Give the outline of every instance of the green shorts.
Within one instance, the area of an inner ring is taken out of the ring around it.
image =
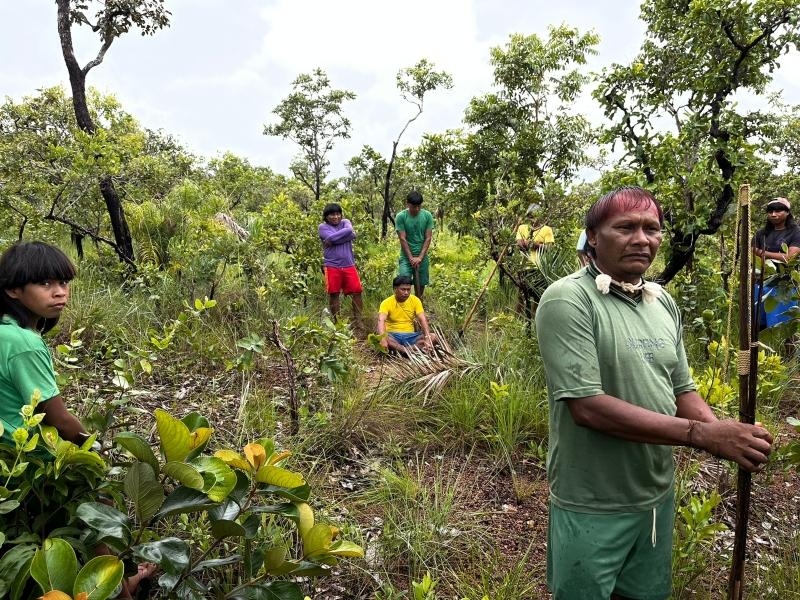
[[[671,566],[675,503],[673,489],[656,509],[637,513],[589,514],[565,510],[550,503],[548,533],[547,580],[554,600],[608,600],[612,593],[639,600],[663,600],[672,593],[672,577]]]
[[[429,284],[429,257],[426,255],[418,267],[419,279],[419,285],[426,286]],[[398,262],[398,275],[409,276],[414,280],[415,276],[414,269],[412,268],[408,259],[405,255],[401,255]]]

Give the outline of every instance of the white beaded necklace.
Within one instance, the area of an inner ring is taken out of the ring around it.
[[[598,290],[601,294],[605,295],[609,293],[611,284],[616,286],[626,293],[632,294],[638,291],[642,291],[642,296],[645,303],[651,303],[661,295],[662,291],[662,287],[658,283],[647,281],[641,278],[639,282],[634,284],[616,281],[610,276],[604,273],[597,267],[596,263],[592,263],[599,273],[595,278],[595,283]]]

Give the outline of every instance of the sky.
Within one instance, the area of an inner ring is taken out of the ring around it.
[[[646,29],[638,18],[640,0],[407,0],[401,3],[370,0],[166,0],[171,16],[171,26],[147,37],[133,31],[115,41],[102,63],[88,74],[88,85],[119,98],[123,107],[145,127],[173,134],[191,153],[211,159],[228,151],[285,174],[298,148],[290,141],[263,135],[264,124],[276,122],[272,110],[289,92],[296,76],[319,67],[327,73],[334,88],[352,90],[358,97],[344,105],[344,113],[352,122],[351,139],[338,141],[330,158],[333,175],[344,175],[343,164],[367,144],[387,156],[393,141],[416,109],[401,99],[394,80],[398,71],[426,58],[453,76],[454,89],[433,91],[426,97],[424,113],[402,137],[400,148],[418,144],[423,133],[458,127],[470,98],[492,90],[491,48],[504,45],[512,33],[546,35],[548,25],[568,24],[583,33],[593,30],[602,38],[588,67],[596,71],[615,62],[626,63],[636,55]],[[56,7],[53,0],[0,0],[0,97],[18,100],[44,87],[69,84],[56,29]],[[773,88],[782,89],[787,100],[800,104],[800,85],[791,74],[800,72],[800,61],[795,54],[786,57]],[[74,28],[75,47],[81,66],[95,57],[100,43],[86,27]],[[600,114],[587,97],[579,108],[599,120]]]

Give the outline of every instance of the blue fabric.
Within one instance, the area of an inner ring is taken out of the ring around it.
[[[400,344],[404,346],[410,346],[414,345],[422,334],[419,332],[389,332],[389,334],[396,341]]]
[[[758,300],[760,293],[760,285],[756,283],[754,293],[754,303],[760,312],[759,319],[760,328],[767,328],[772,327],[789,322],[793,319],[792,309],[798,307],[797,299],[787,295],[787,290],[781,290],[779,285],[772,285],[765,283],[762,297],[762,304],[758,307]],[[763,303],[767,298],[774,298],[778,304],[767,313]]]

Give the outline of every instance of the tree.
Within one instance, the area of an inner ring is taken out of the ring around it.
[[[302,160],[293,162],[291,169],[294,175],[314,193],[315,200],[319,200],[324,179],[328,172],[329,161],[326,156],[332,150],[335,140],[339,138],[349,139],[350,121],[342,114],[343,101],[355,99],[355,94],[349,91],[332,89],[327,74],[317,67],[311,74],[301,74],[292,82],[293,92],[279,103],[273,111],[280,119],[278,123],[264,126],[264,134],[292,140],[300,146]]]
[[[102,63],[106,53],[114,41],[135,26],[141,29],[143,35],[149,35],[168,25],[170,13],[163,6],[163,0],[102,0],[92,22],[86,15],[92,0],[56,0],[58,30],[63,57],[68,71],[72,93],[72,101],[78,128],[89,134],[93,134],[98,130],[89,110],[86,95],[86,78],[90,70]],[[116,251],[120,259],[132,265],[134,260],[133,244],[120,198],[110,175],[102,175],[99,180],[99,188],[105,203],[114,236]],[[95,58],[81,67],[75,55],[72,38],[72,25],[87,25],[100,36],[101,46]]]
[[[425,94],[440,87],[447,89],[453,88],[452,78],[447,72],[434,70],[434,65],[426,59],[422,59],[415,66],[402,69],[397,73],[397,87],[400,91],[402,98],[416,107],[417,111],[405,124],[392,144],[392,151],[389,159],[386,163],[382,194],[383,202],[383,209],[381,227],[381,238],[386,238],[389,219],[394,223],[391,211],[391,200],[393,196],[390,192],[393,170],[397,156],[397,150],[400,140],[407,129],[423,112]]]
[[[752,159],[756,143],[770,121],[757,111],[745,112],[733,100],[744,92],[763,95],[781,56],[800,41],[800,3],[796,0],[721,0],[717,1],[679,0],[646,0],[642,5],[642,18],[649,28],[639,54],[630,65],[614,65],[603,73],[596,95],[611,122],[603,138],[610,143],[621,142],[624,149],[623,163],[639,172],[640,182],[652,189],[664,202],[670,235],[670,252],[664,270],[657,278],[666,283],[691,259],[699,237],[716,233],[734,198],[737,178]]]
[[[454,225],[462,231],[475,231],[475,215],[479,213],[491,220],[519,214],[532,202],[538,203],[547,215],[551,202],[561,198],[563,191],[588,158],[585,150],[593,140],[592,131],[586,118],[571,109],[587,79],[578,69],[593,52],[599,38],[593,33],[581,35],[577,30],[562,26],[549,29],[549,38],[544,40],[535,35],[512,35],[506,46],[493,48],[491,54],[496,91],[472,99],[464,117],[466,128],[425,136],[418,152],[418,159],[432,177],[448,191],[448,203],[458,209],[453,211]],[[476,231],[480,235],[486,236],[486,222],[481,222],[483,231]]]

